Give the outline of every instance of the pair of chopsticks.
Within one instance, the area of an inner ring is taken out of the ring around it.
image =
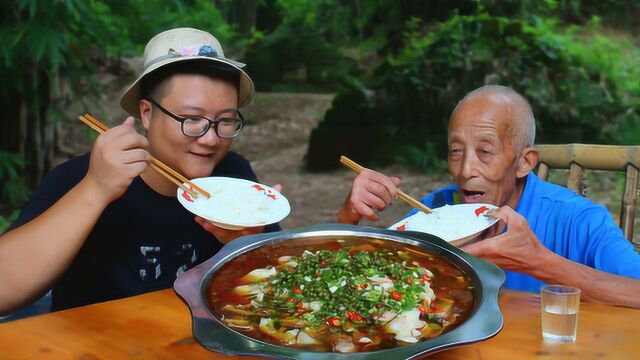
[[[210,194],[192,182],[182,175],[160,161],[153,156],[148,164],[160,174],[184,190],[184,191],[197,198],[198,194],[193,189],[198,191],[208,198],[210,198]],[[79,117],[80,120],[98,133],[101,134],[109,129],[107,126],[89,114],[85,114]],[[182,184],[187,183],[191,188],[187,188]]]
[[[426,206],[417,200],[408,195],[399,189],[397,190],[399,197],[410,205],[423,212],[429,214],[433,212],[430,208]],[[351,169],[357,173],[359,173],[362,171],[363,167],[345,156],[340,156],[340,163],[346,167]]]

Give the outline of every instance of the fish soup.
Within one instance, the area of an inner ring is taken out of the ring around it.
[[[220,321],[235,330],[252,338],[277,345],[293,347],[311,351],[338,352],[352,352],[373,351],[408,345],[435,337],[456,327],[470,315],[474,304],[474,291],[470,278],[460,269],[444,258],[419,247],[397,242],[365,237],[324,237],[289,241],[259,248],[236,257],[216,272],[209,281],[206,295],[210,309]]]

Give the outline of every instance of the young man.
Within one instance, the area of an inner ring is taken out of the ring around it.
[[[567,189],[541,180],[532,172],[537,163],[538,153],[534,147],[535,121],[529,103],[513,90],[500,86],[485,86],[470,93],[457,105],[451,116],[448,132],[449,170],[457,184],[435,191],[421,201],[431,208],[459,202],[469,203],[480,202],[501,206],[491,215],[501,220],[496,236],[462,247],[469,253],[493,262],[505,269],[507,277],[505,287],[513,289],[538,292],[543,282],[570,285],[582,289],[583,299],[640,308],[640,256],[625,238],[606,209]],[[351,191],[338,214],[338,221],[346,223],[357,223],[363,216],[375,221],[377,217],[375,211],[382,209],[396,199],[399,179],[388,177],[368,169],[358,175],[353,183]]]
[[[226,58],[219,43],[212,35],[196,29],[178,28],[158,34],[146,46],[144,60],[144,72],[123,95],[120,105],[133,116],[98,137],[91,153],[72,160],[56,168],[45,178],[10,229],[0,237],[0,313],[9,312],[35,299],[52,287],[52,309],[56,310],[98,302],[170,287],[177,275],[215,254],[223,244],[241,235],[279,229],[278,225],[234,231],[224,230],[200,218],[195,218],[177,202],[175,185],[146,165],[152,155],[187,177],[228,176],[258,181],[247,160],[229,150],[235,136],[239,134],[244,121],[238,109],[250,102],[255,87],[241,64]],[[147,137],[137,134],[133,126],[134,117],[141,119]]]

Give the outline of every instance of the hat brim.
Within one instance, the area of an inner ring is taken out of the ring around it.
[[[192,56],[194,57],[172,58],[154,64],[143,72],[135,81],[124,93],[120,101],[120,105],[124,110],[135,118],[140,119],[140,114],[139,103],[141,98],[140,89],[140,84],[143,78],[169,64],[179,62],[196,62],[211,61],[224,64],[239,71],[240,75],[240,80],[238,92],[238,107],[241,108],[247,105],[251,102],[255,89],[254,83],[245,71],[235,64],[224,59],[215,58],[203,56]]]

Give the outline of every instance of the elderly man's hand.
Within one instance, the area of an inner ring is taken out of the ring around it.
[[[201,217],[195,216],[195,221],[199,224],[206,230],[215,236],[221,243],[225,244],[237,238],[247,235],[262,233],[264,229],[264,226],[246,228],[239,230],[231,230],[225,229],[215,225],[211,222]],[[275,191],[281,192],[282,188],[281,184],[277,184],[272,187]]]
[[[368,169],[363,169],[354,180],[350,191],[343,205],[339,211],[337,216],[339,222],[346,223],[357,224],[363,216],[372,221],[377,221],[379,217],[376,212],[382,210],[398,198],[397,187],[400,183],[400,179],[396,177],[388,177],[375,171]]]
[[[531,274],[535,271],[539,263],[539,259],[548,251],[540,242],[529,226],[525,218],[520,215],[507,205],[491,211],[488,215],[498,219],[508,226],[508,230],[504,233],[463,247],[461,249],[472,255],[479,257],[492,262],[504,269],[514,271]]]

